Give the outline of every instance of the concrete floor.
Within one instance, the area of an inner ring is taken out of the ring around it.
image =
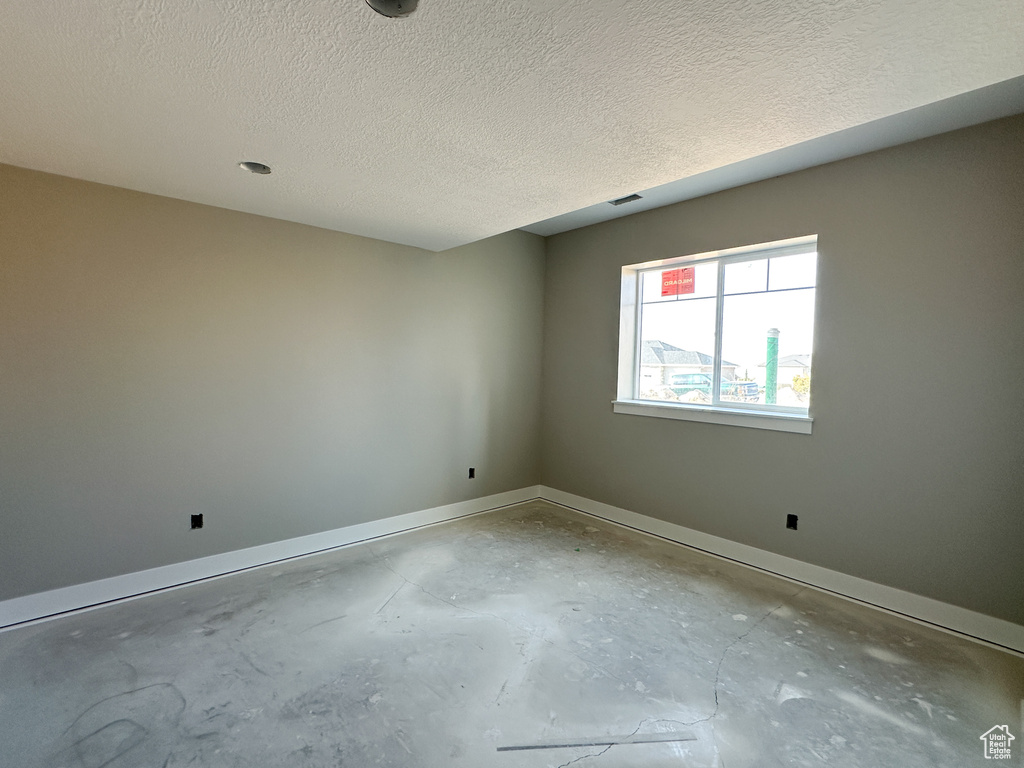
[[[60,767],[297,766],[695,766],[956,766],[985,765],[981,733],[1005,723],[1018,738],[1012,764],[1022,764],[1023,659],[537,501],[0,634],[0,765],[13,768]]]

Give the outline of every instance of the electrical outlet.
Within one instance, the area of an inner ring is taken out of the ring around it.
[[[470,467],[468,471],[468,479],[474,479],[475,477],[475,468],[471,467]]]
[[[191,529],[198,529],[203,527],[203,514],[191,514]]]
[[[794,514],[787,514],[786,525],[787,529],[797,530],[798,526],[798,516]]]

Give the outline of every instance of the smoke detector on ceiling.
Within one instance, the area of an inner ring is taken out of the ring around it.
[[[396,18],[405,17],[413,13],[417,7],[418,0],[365,0],[368,6],[378,13],[390,18]]]

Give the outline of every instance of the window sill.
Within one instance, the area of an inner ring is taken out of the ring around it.
[[[612,403],[614,413],[710,423],[802,434],[811,434],[813,418],[794,414],[777,413],[676,404],[631,400],[617,400]]]

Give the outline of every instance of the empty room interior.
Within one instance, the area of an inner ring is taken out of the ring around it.
[[[14,0],[0,5],[0,745],[0,765],[21,768],[240,766],[729,766],[958,766],[1024,763],[1024,15],[1018,2],[623,2],[308,0],[172,4],[146,0],[85,0],[67,5]]]

